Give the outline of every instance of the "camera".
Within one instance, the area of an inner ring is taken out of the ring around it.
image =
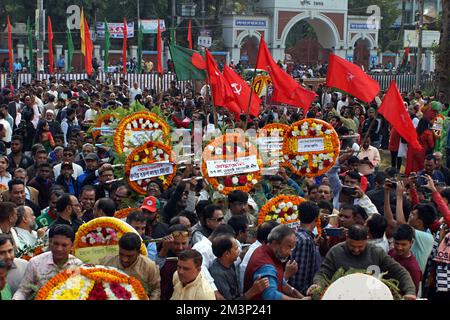
[[[391,188],[396,188],[397,186],[397,181],[386,179],[386,184]]]
[[[346,186],[342,186],[341,192],[345,195],[350,196],[354,195],[354,192],[355,194],[356,188],[354,187]]]

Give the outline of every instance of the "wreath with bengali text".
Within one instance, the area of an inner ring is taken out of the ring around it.
[[[98,128],[110,127],[110,125],[117,125],[118,121],[114,114],[110,113],[107,113],[100,115],[96,120],[92,131],[92,135],[95,141],[100,134],[101,136],[101,129],[95,129]]]
[[[118,154],[124,153],[126,155],[130,154],[133,150],[135,148],[149,141],[161,141],[168,145],[171,145],[170,132],[171,130],[169,125],[161,118],[152,112],[144,111],[140,111],[129,115],[123,118],[117,126],[113,141],[115,149]],[[139,137],[137,132],[144,132],[145,134]]]
[[[240,190],[244,192],[248,192],[253,189],[256,184],[261,180],[261,176],[263,165],[262,160],[256,147],[244,134],[234,133],[229,133],[218,137],[208,143],[203,151],[202,158],[202,164],[201,168],[203,177],[212,188],[226,195],[234,190]],[[235,159],[253,156],[256,157],[257,166],[254,171],[238,174],[214,177],[210,177],[208,173],[207,164],[208,161],[221,160],[237,160]]]
[[[263,163],[265,167],[279,166],[284,165],[283,148],[280,149],[279,152],[274,153],[274,151],[268,151],[262,148],[259,139],[264,138],[274,138],[281,137],[280,141],[283,145],[284,142],[285,134],[290,128],[288,125],[280,123],[271,123],[266,125],[258,131],[258,149],[263,159]],[[269,161],[266,161],[264,155],[269,155]],[[263,130],[266,130],[266,134],[262,134]]]
[[[322,175],[332,168],[336,161],[340,151],[340,143],[338,135],[332,125],[322,120],[313,118],[308,118],[303,120],[293,123],[285,134],[283,148],[284,164],[294,173],[301,176],[314,177]]]
[[[167,188],[171,183],[176,174],[177,167],[175,163],[174,155],[171,148],[160,142],[154,142],[150,141],[145,144],[134,149],[128,156],[125,162],[125,175],[128,179],[128,183],[133,190],[141,195],[145,195],[147,192],[147,186],[152,180],[159,179],[163,184],[164,188]],[[132,168],[136,166],[157,163],[161,162],[167,162],[171,164],[173,169],[171,174],[165,175],[161,175],[157,177],[139,179],[135,180],[131,180],[131,174]]]

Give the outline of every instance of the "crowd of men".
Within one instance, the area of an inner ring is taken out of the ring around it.
[[[315,290],[322,289],[340,267],[365,269],[376,264],[388,279],[397,279],[402,298],[450,299],[449,248],[450,197],[449,142],[445,127],[439,144],[433,134],[431,121],[438,113],[448,117],[449,104],[442,92],[437,97],[426,97],[419,91],[403,94],[405,105],[417,130],[423,153],[409,157],[406,144],[376,112],[383,97],[383,91],[369,105],[320,85],[317,89],[318,97],[306,113],[302,109],[263,105],[260,117],[237,116],[220,107],[215,118],[208,97],[188,86],[183,92],[174,81],[166,92],[159,94],[149,88],[140,88],[138,83],[129,84],[123,78],[118,85],[85,80],[80,81],[51,78],[43,81],[34,80],[16,88],[9,82],[0,91],[0,287],[2,299],[31,299],[39,288],[60,271],[83,262],[71,254],[75,234],[81,225],[95,218],[114,215],[117,210],[128,207],[141,208],[130,213],[126,220],[137,232],[124,234],[120,240],[118,255],[103,258],[101,264],[115,267],[140,280],[152,300],[165,299],[263,299],[272,300],[309,299]],[[314,178],[297,177],[281,167],[277,174],[263,177],[260,182],[263,191],[248,193],[236,190],[224,196],[217,192],[212,193],[204,179],[195,179],[202,175],[198,164],[189,164],[178,172],[168,189],[157,179],[148,184],[145,199],[138,198],[113,166],[117,156],[102,136],[94,138],[89,130],[97,114],[106,108],[128,108],[136,99],[149,110],[159,104],[171,127],[193,130],[193,120],[202,121],[204,129],[215,123],[243,129],[256,128],[275,122],[290,124],[306,117],[322,119],[332,124],[341,138],[341,154],[332,169],[322,176]],[[270,220],[256,226],[259,209],[268,200],[280,194],[294,194],[307,199],[298,207],[300,223],[296,230]],[[27,261],[19,258],[20,253],[40,241],[47,242],[49,250]],[[384,149],[391,153],[390,164],[380,156]],[[147,245],[148,257],[139,254],[142,241]],[[320,233],[315,223],[319,217],[321,224]],[[402,160],[408,155],[405,172]]]

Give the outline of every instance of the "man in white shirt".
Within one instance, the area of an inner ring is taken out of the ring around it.
[[[63,150],[63,162],[67,162],[72,163],[72,166],[74,171],[72,175],[75,179],[79,178],[77,177],[83,174],[83,168],[79,165],[75,163],[74,164],[75,157],[74,150],[69,147],[65,147]],[[59,163],[53,167],[54,175],[56,178],[60,175],[61,171],[61,167],[62,163]]]
[[[136,95],[142,95],[142,90],[138,87],[138,83],[136,82],[134,82],[133,85],[133,87],[129,89],[129,93],[130,103],[131,105],[135,100]]]
[[[5,137],[2,138],[3,141],[7,143],[10,143],[11,141],[12,133],[12,129],[10,124],[5,118],[5,112],[7,115],[8,110],[6,105],[2,105],[0,108],[0,123],[4,125],[3,126],[5,130]]]
[[[341,109],[344,107],[348,106],[348,100],[346,95],[344,93],[341,98],[337,103],[337,112],[340,116],[341,114]]]
[[[34,216],[32,208],[25,206],[18,206],[17,209],[17,220],[15,229],[17,234],[18,240],[17,248],[20,250],[24,249],[26,246],[33,247],[37,243],[38,239],[38,233],[34,230],[37,226],[36,221],[36,217]],[[38,230],[41,236],[45,234],[45,229],[40,229],[42,230]]]

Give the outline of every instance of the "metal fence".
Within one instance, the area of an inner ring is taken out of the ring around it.
[[[415,90],[416,74],[370,74],[370,76],[378,82],[380,86],[381,90],[387,90],[392,80],[395,80],[400,91],[407,91],[409,92]],[[432,90],[436,88],[436,76],[431,74],[421,74],[420,88],[419,89],[423,91],[427,91]]]
[[[135,82],[137,82],[140,88],[160,89],[162,85],[162,90],[166,91],[170,86],[170,82],[176,79],[176,75],[172,73],[167,73],[160,77],[155,73],[142,74],[130,73],[125,74],[117,73],[99,73],[95,79],[103,82],[108,81],[111,83],[119,83],[120,78],[127,80],[130,86]],[[66,80],[83,80],[88,78],[87,73],[56,73],[52,75],[48,74],[38,74],[35,78],[42,81],[52,76],[59,80],[62,78]],[[28,73],[18,73],[13,76],[13,80],[15,87],[19,88],[24,83],[29,83],[33,80],[33,75]],[[178,81],[178,86],[183,92],[186,87],[189,84],[193,86],[193,81]],[[2,88],[6,83],[8,76],[9,75],[0,73],[0,87]]]

